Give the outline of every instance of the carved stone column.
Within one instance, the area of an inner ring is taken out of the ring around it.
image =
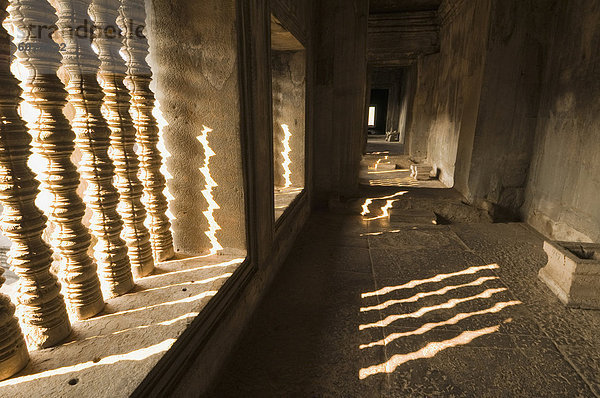
[[[17,129],[22,135],[26,135],[24,125],[17,112],[20,92],[16,79],[10,74],[10,38],[1,23],[7,15],[6,8],[8,4],[8,0],[0,0],[0,85],[5,88],[0,94],[0,118],[9,122],[0,125],[0,154],[10,152],[7,147],[10,131],[8,127],[12,121]],[[6,379],[24,368],[29,360],[29,356],[23,335],[14,314],[15,310],[14,306],[6,295],[0,294],[0,337],[0,380]],[[10,157],[0,156],[0,183],[0,202],[7,207],[5,199],[5,189],[11,190],[11,174],[15,171]],[[0,288],[6,280],[3,276],[4,270],[0,266]]]
[[[59,47],[51,38],[52,27],[56,21],[55,10],[46,0],[12,0],[9,9],[13,25],[24,36],[18,44],[17,56],[29,72],[26,81],[25,98],[36,112],[36,118],[31,130],[34,150],[45,162],[43,170],[39,176],[42,183],[42,189],[48,192],[52,200],[49,207],[49,218],[55,227],[52,237],[52,243],[61,258],[60,277],[69,312],[78,318],[88,318],[100,312],[104,306],[95,264],[87,253],[91,242],[88,230],[81,222],[86,208],[77,193],[80,177],[71,159],[74,148],[75,136],[63,111],[66,101],[67,94],[62,83],[56,74],[61,62]],[[30,253],[37,253],[34,249]]]
[[[38,192],[38,184],[27,164],[27,160],[31,153],[30,148],[31,138],[27,132],[25,124],[18,114],[19,97],[21,90],[16,79],[10,72],[10,41],[7,33],[0,23],[0,107],[0,197],[0,201],[4,208],[1,219],[1,230],[13,242],[8,255],[8,260],[13,270],[20,278],[16,300],[18,304],[18,313],[29,343],[33,347],[47,347],[59,343],[70,334],[71,329],[65,306],[56,277],[49,271],[52,261],[52,251],[42,238],[42,233],[46,225],[46,218],[34,203]],[[0,302],[0,378],[6,377],[22,368],[27,360],[25,350],[21,345],[22,338],[12,318],[13,311],[9,302],[3,297]],[[0,20],[6,18],[6,0],[0,0]]]
[[[94,0],[91,9],[91,14],[96,26],[96,34],[95,43],[98,49],[101,63],[100,67],[99,78],[105,94],[106,116],[111,133],[111,154],[115,166],[116,186],[121,198],[118,209],[123,218],[124,224],[123,236],[129,249],[129,255],[134,276],[139,277],[147,275],[152,272],[154,265],[150,240],[150,234],[144,223],[146,216],[146,211],[141,201],[143,187],[137,175],[139,170],[139,162],[134,151],[135,137],[136,132],[130,113],[130,95],[124,84],[127,69],[124,61],[119,54],[122,44],[118,30],[117,19],[120,4],[118,0]]]
[[[92,0],[59,0],[57,6],[59,19],[58,24],[65,47],[63,53],[63,63],[69,75],[68,91],[70,100],[76,111],[72,124],[76,135],[76,142],[81,152],[80,171],[87,184],[85,200],[92,212],[90,228],[97,240],[94,250],[103,292],[106,297],[114,297],[130,291],[134,286],[133,278],[125,241],[120,238],[123,227],[123,222],[117,210],[119,195],[113,184],[114,167],[108,153],[110,141],[110,131],[101,110],[104,95],[97,79],[98,68],[100,63],[91,46],[91,22],[87,12]]]
[[[154,94],[150,88],[150,84],[152,77],[151,69],[146,60],[149,52],[149,45],[144,33],[146,14],[143,0],[121,0],[121,28],[125,32],[124,47],[127,64],[127,75],[125,82],[132,96],[132,107],[133,121],[137,131],[137,142],[139,147],[140,177],[144,187],[144,192],[142,199],[148,213],[148,223],[151,235],[151,242],[154,256],[157,261],[168,260],[174,256],[173,240],[170,228],[171,224],[167,215],[168,203],[164,193],[166,181],[160,170],[162,163],[162,158],[157,146],[159,139],[157,122],[152,113],[155,103]]]

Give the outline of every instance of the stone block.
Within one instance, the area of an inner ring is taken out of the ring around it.
[[[414,164],[410,166],[411,175],[410,176],[415,179],[418,180],[428,180],[431,178],[432,166],[424,164]]]
[[[545,241],[544,249],[548,256],[548,262],[539,272],[539,277],[559,298],[566,306],[574,308],[591,309],[600,309],[600,244],[573,242]]]
[[[388,142],[399,142],[399,137],[400,135],[398,131],[388,131],[387,133],[386,131],[386,136],[385,140]]]
[[[384,161],[376,163],[375,168],[375,169],[379,171],[386,170],[394,170],[398,167],[397,166],[396,164],[389,161]]]

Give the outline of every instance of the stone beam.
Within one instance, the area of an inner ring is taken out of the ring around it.
[[[368,26],[368,60],[371,65],[385,65],[406,66],[411,64],[420,56],[439,52],[440,45],[438,16],[436,11],[420,11],[414,12],[375,14],[369,15]]]

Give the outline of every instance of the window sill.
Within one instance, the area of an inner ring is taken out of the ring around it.
[[[60,346],[31,352],[31,361],[25,369],[11,378],[0,383],[0,396],[22,397],[45,396],[95,396],[117,397],[131,395],[217,292],[243,262],[245,257],[226,255],[207,256],[164,262],[157,265],[154,274],[136,281],[137,286],[134,292],[108,300],[104,312],[93,319],[74,322],[71,338]]]
[[[275,217],[276,222],[280,218],[291,205],[300,194],[304,191],[304,187],[291,187],[287,188],[276,188],[274,191]]]

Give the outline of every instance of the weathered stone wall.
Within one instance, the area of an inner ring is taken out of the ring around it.
[[[600,239],[600,207],[597,200],[600,184],[596,171],[599,166],[600,132],[600,84],[598,46],[600,39],[600,1],[576,2],[549,0],[479,0],[458,2],[445,2],[440,9],[442,24],[440,53],[421,58],[418,63],[418,82],[408,143],[409,151],[413,158],[427,158],[439,171],[442,182],[459,190],[472,203],[490,210],[497,219],[522,217],[547,236],[558,239],[591,241]],[[452,12],[452,4],[460,6]]]
[[[540,91],[548,44],[548,32],[552,25],[551,18],[555,11],[555,1],[515,0],[477,0],[479,1],[445,2],[439,10],[442,23],[440,53],[422,58],[418,64],[418,85],[409,137],[409,151],[412,157],[418,160],[425,158],[437,168],[442,182],[457,189],[472,203],[490,210],[498,217],[515,217],[524,201],[524,195],[536,128]]]
[[[271,56],[272,85],[273,97],[273,140],[274,162],[274,185],[281,187],[285,183],[283,166],[284,158],[282,154],[284,150],[284,132],[282,125],[287,125],[291,134],[289,141],[291,151],[289,155],[291,162],[290,168],[291,174],[290,178],[293,187],[303,187],[305,180],[305,129],[306,51],[272,51]]]
[[[415,100],[413,120],[411,131],[410,154],[413,158],[422,159],[426,157],[439,172],[439,178],[446,186],[453,186],[459,146],[459,136],[468,141],[468,137],[474,135],[484,65],[490,7],[491,0],[463,1],[456,6],[460,8],[444,21],[440,33],[440,53],[420,58],[418,64],[418,86]],[[468,146],[468,142],[460,144]]]
[[[186,371],[172,395],[177,396],[201,395],[217,372],[243,331],[254,310],[275,277],[310,212],[310,200],[312,193],[311,175],[312,141],[313,77],[314,64],[311,28],[314,3],[308,0],[289,1],[285,0],[237,0],[241,32],[241,77],[243,120],[242,136],[244,140],[247,181],[248,215],[248,273],[238,278],[247,278],[244,287],[231,295],[229,303],[216,322],[205,326],[211,330],[208,340],[194,353],[196,359],[186,367]],[[306,46],[306,139],[307,152],[305,192],[278,223],[276,229],[273,218],[273,190],[272,181],[273,159],[271,130],[273,124],[272,91],[269,28],[272,14]]]
[[[600,54],[598,44],[600,40],[600,0],[558,2],[557,17],[552,21],[554,34],[551,40],[552,45],[547,63],[547,70],[543,80],[537,130],[523,216],[535,227],[547,236],[562,240],[600,241],[600,155]]]
[[[180,254],[196,255],[205,253],[212,247],[205,232],[210,229],[204,213],[209,204],[202,192],[206,187],[207,181],[201,171],[207,153],[198,139],[205,126],[213,130],[208,133],[209,146],[216,154],[210,158],[210,174],[218,186],[213,189],[214,200],[220,208],[214,211],[215,219],[222,229],[216,232],[219,242],[225,249],[245,249],[246,242],[242,165],[240,139],[240,116],[236,5],[234,0],[204,0],[199,2],[154,0],[148,8],[148,29],[151,48],[150,59],[154,73],[156,94],[166,125],[163,129],[164,145],[170,156],[165,160],[167,170],[172,177],[167,180],[168,190],[173,196],[168,207],[173,215],[172,224],[175,248]]]
[[[554,10],[552,1],[520,0],[494,0],[492,4],[485,60],[485,66],[474,135],[468,138],[461,136],[458,155],[455,182],[455,187],[475,204],[492,210],[496,218],[513,218],[524,201],[524,195],[536,127],[540,88],[546,52],[551,16]]]

